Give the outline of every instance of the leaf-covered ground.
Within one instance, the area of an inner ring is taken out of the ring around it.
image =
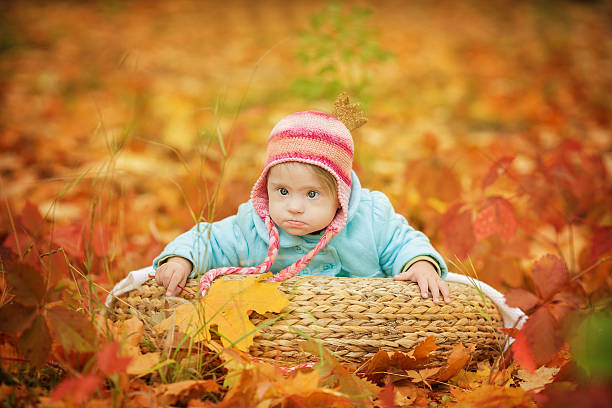
[[[612,282],[612,139],[610,132],[612,72],[611,8],[609,1],[463,2],[370,1],[329,3],[320,1],[83,1],[3,2],[0,6],[0,187],[2,194],[0,217],[0,399],[8,405],[115,406],[382,406],[573,407],[610,405],[612,324],[610,297]],[[290,112],[308,109],[331,111],[334,97],[343,89],[368,113],[368,123],[355,132],[355,167],[365,187],[384,191],[411,224],[425,232],[458,272],[472,273],[506,294],[509,302],[531,315],[522,330],[508,333],[517,339],[509,352],[496,361],[467,364],[470,350],[458,348],[445,367],[434,369],[414,356],[382,354],[362,368],[346,366],[327,353],[317,368],[284,373],[276,367],[254,363],[235,350],[196,349],[197,365],[173,349],[154,350],[141,339],[145,328],[136,320],[114,325],[97,316],[107,291],[130,270],[149,264],[165,243],[200,219],[215,220],[231,214],[247,199],[264,158],[266,137],[274,123]]]

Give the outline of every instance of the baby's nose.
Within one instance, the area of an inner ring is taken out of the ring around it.
[[[288,211],[292,212],[293,213],[303,213],[304,209],[304,205],[302,201],[298,199],[294,199],[289,201],[288,206]]]

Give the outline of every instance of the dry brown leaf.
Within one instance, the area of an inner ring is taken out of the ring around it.
[[[519,384],[521,388],[526,391],[530,391],[537,390],[544,387],[545,385],[550,383],[554,381],[554,376],[561,370],[557,367],[548,367],[542,366],[533,373],[527,371],[522,369],[518,370],[516,376],[523,381]]]
[[[201,381],[190,380],[167,384],[163,384],[155,388],[155,394],[157,398],[157,402],[163,406],[179,404],[185,404],[193,398],[200,398],[206,393],[220,393],[220,386],[216,381],[210,380]]]
[[[130,375],[138,376],[152,369],[160,361],[160,352],[147,353],[143,354],[140,349],[139,345],[142,339],[144,331],[144,325],[142,321],[135,317],[121,322],[114,323],[111,327],[115,339],[119,340],[122,346],[122,355],[133,358],[125,371]]]

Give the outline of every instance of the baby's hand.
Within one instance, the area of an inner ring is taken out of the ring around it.
[[[181,289],[179,285],[183,287],[185,286],[187,279],[192,269],[192,264],[187,259],[177,256],[170,258],[164,263],[157,268],[155,276],[156,282],[167,289],[166,296],[175,296],[179,294]]]
[[[440,277],[433,265],[429,261],[420,260],[411,265],[408,270],[395,276],[393,280],[404,281],[409,280],[418,283],[423,298],[428,298],[428,290],[431,291],[434,303],[438,304],[440,293],[446,303],[450,303],[448,285]]]

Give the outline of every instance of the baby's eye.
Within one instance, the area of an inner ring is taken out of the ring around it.
[[[288,195],[288,190],[285,188],[282,187],[278,189],[278,191],[281,195],[285,196]]]
[[[313,190],[314,191],[309,191],[307,194],[308,197],[311,198],[316,198],[319,194],[319,193]]]

